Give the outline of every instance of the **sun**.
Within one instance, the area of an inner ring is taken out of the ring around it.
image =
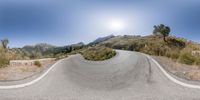
[[[117,19],[113,19],[108,22],[108,26],[111,31],[118,32],[122,31],[125,27],[125,22],[123,20]]]

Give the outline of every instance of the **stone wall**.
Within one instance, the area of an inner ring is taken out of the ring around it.
[[[33,66],[35,61],[40,61],[40,63],[46,63],[50,62],[55,61],[55,58],[45,58],[47,59],[43,59],[29,60],[11,60],[10,62],[10,66],[14,66],[12,67],[17,66]]]
[[[196,56],[194,57],[200,56],[200,51],[192,51],[192,56]]]

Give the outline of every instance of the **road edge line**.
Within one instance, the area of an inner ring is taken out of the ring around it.
[[[169,74],[167,73],[169,72],[165,71],[165,69],[154,59],[148,55],[146,54],[140,53],[145,56],[146,56],[146,57],[154,62],[164,74],[168,79],[179,85],[190,88],[199,89],[200,89],[200,86],[198,85],[194,85],[182,82],[176,79]]]
[[[0,85],[0,89],[14,89],[26,87],[31,85],[39,81],[47,75],[55,66],[64,60],[66,60],[64,59],[66,58],[62,59],[58,61],[50,67],[50,68],[37,78],[33,80],[32,80],[29,82],[24,83],[15,85],[1,86]]]

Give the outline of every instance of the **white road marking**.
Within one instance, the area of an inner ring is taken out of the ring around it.
[[[190,88],[199,89],[200,89],[200,86],[199,85],[195,85],[184,83],[174,78],[165,71],[164,69],[156,60],[149,56],[149,55],[141,53],[145,56],[146,56],[146,57],[154,62],[164,74],[166,77],[175,83],[182,86]]]
[[[0,89],[13,89],[20,88],[24,87],[29,86],[39,81],[47,75],[56,65],[64,60],[65,59],[62,59],[60,60],[54,64],[45,72],[43,74],[37,78],[29,82],[21,84],[14,85],[4,86],[0,86]]]
[[[53,65],[43,74],[37,78],[29,82],[21,84],[16,85],[4,86],[0,86],[0,89],[13,89],[20,88],[24,87],[29,86],[39,81],[47,75],[56,65],[64,60],[63,58],[62,60],[60,60]],[[154,62],[164,74],[166,77],[175,83],[185,87],[197,89],[200,89],[200,86],[196,85],[195,85],[184,83],[174,78],[166,72],[163,68],[158,62],[148,55],[142,53],[142,55],[146,56],[148,58]]]

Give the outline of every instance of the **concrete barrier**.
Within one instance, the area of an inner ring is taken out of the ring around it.
[[[50,62],[55,60],[57,58],[44,58],[46,59],[42,59],[28,60],[11,60],[10,62],[10,66],[14,67],[15,66],[33,66],[35,61],[40,61],[40,63],[45,63]]]
[[[192,56],[193,56],[197,57],[200,56],[200,51],[199,50],[196,50],[192,51]]]

